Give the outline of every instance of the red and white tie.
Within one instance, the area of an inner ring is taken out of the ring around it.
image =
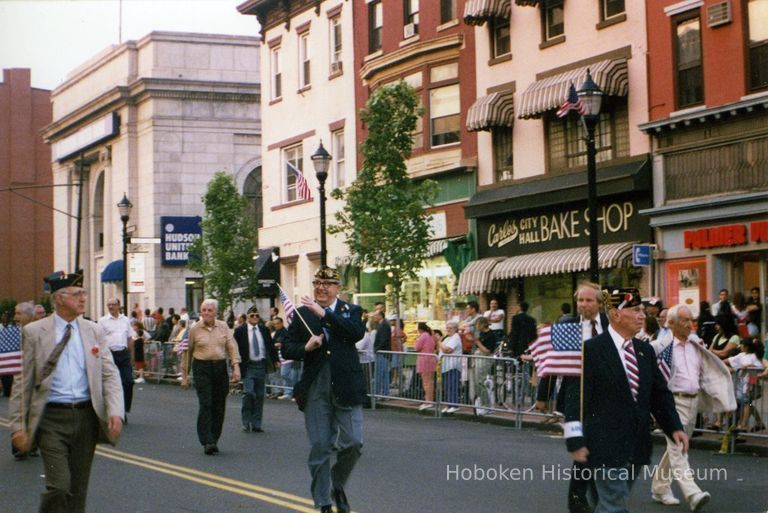
[[[637,401],[639,390],[639,371],[636,356],[631,339],[624,342],[623,348],[625,352],[625,361],[626,363],[625,368],[631,392],[635,401]]]

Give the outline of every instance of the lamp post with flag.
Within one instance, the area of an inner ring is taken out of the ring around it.
[[[320,200],[320,267],[327,267],[326,229],[325,210],[325,181],[328,176],[328,170],[329,164],[332,158],[323,146],[322,141],[320,141],[320,145],[311,157],[319,184]]]

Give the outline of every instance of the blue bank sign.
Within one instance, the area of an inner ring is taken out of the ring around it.
[[[201,236],[202,232],[200,225],[201,217],[197,216],[182,217],[180,216],[164,216],[160,218],[161,226],[161,251],[162,255],[161,260],[162,265],[183,266],[188,263],[188,249],[192,242]]]

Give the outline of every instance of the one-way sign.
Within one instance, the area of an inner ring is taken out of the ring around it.
[[[632,262],[633,266],[651,266],[651,245],[638,244],[634,244],[632,250]]]

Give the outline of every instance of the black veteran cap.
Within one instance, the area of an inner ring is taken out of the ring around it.
[[[605,305],[611,308],[615,308],[619,310],[625,308],[637,306],[642,304],[640,295],[638,289],[634,288],[611,288],[609,289],[603,290],[603,297]]]
[[[256,305],[252,305],[247,311],[248,314],[254,314],[252,313],[258,314],[259,312],[258,308]]]
[[[83,283],[83,270],[81,269],[71,273],[66,273],[62,271],[55,272],[49,275],[44,278],[44,289],[50,293],[52,293],[63,288],[75,286],[76,287],[82,287]]]
[[[338,270],[330,267],[324,266],[319,269],[315,274],[314,278],[324,280],[333,280],[339,282],[340,278]]]

